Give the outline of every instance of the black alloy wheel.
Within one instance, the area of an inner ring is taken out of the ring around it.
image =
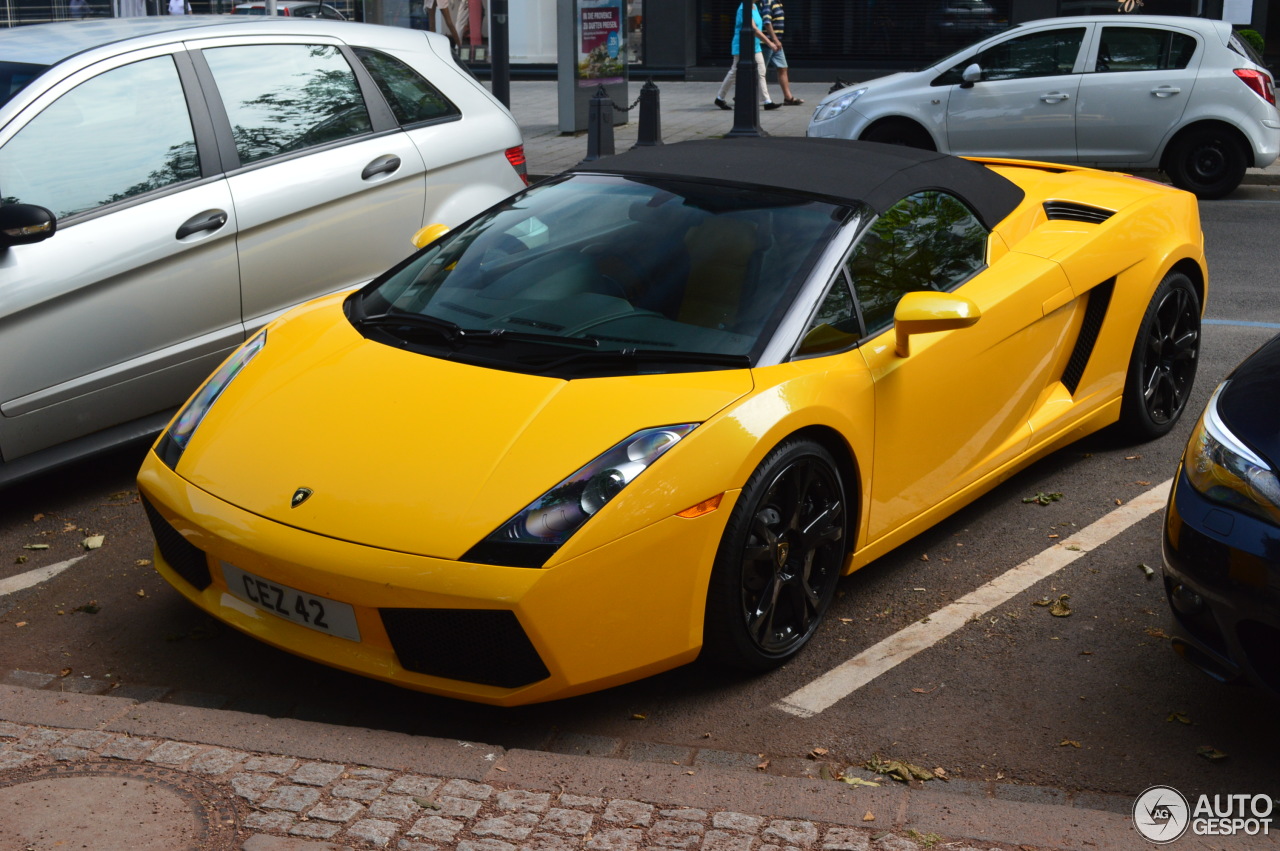
[[[1121,413],[1121,425],[1138,440],[1150,440],[1168,433],[1176,423],[1186,406],[1197,370],[1201,333],[1200,299],[1188,277],[1180,272],[1170,272],[1156,290],[1140,325],[1127,376]]]
[[[768,455],[745,486],[728,524],[717,555],[708,595],[704,656],[747,671],[765,671],[778,666],[794,656],[811,639],[831,601],[843,567],[847,545],[849,520],[843,485],[834,459],[820,444],[805,439],[785,442]]]
[[[1210,128],[1193,130],[1175,141],[1170,150],[1168,160],[1168,174],[1173,185],[1190,192],[1203,199],[1216,199],[1227,195],[1239,186],[1247,168],[1246,155],[1237,140],[1226,131]]]

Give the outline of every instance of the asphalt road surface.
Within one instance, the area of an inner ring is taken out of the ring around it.
[[[1276,705],[1249,688],[1216,684],[1177,658],[1168,645],[1170,619],[1159,578],[1162,484],[1172,476],[1196,414],[1231,367],[1279,330],[1280,192],[1255,186],[1202,208],[1212,278],[1199,374],[1189,412],[1169,437],[1136,447],[1101,433],[1046,458],[938,526],[845,580],[820,634],[798,660],[766,676],[747,678],[692,666],[582,698],[513,710],[474,706],[414,693],[331,670],[258,644],[192,609],[153,572],[150,536],[132,479],[146,447],[118,451],[0,492],[0,583],[43,567],[81,559],[41,584],[0,595],[0,680],[55,674],[54,688],[115,692],[172,701],[523,747],[636,754],[682,761],[694,748],[723,752],[724,761],[786,774],[861,764],[876,755],[944,769],[950,776],[1129,795],[1159,783],[1190,793],[1280,793]],[[941,629],[954,601],[1015,570],[1041,569],[1036,555],[1075,535],[1088,535],[1070,563],[1042,569],[1038,580],[985,608],[971,608],[950,632]],[[945,635],[922,638],[922,650],[862,682],[839,673],[812,685],[876,643],[929,627]],[[1057,618],[1035,602],[1063,598],[1071,615]],[[1045,506],[1023,501],[1040,493],[1062,495]],[[100,535],[101,547],[86,550],[85,540]],[[1206,746],[1223,757],[1210,760],[1199,752]]]

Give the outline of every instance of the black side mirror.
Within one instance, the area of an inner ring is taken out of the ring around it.
[[[0,205],[0,248],[35,243],[47,239],[56,232],[57,224],[56,216],[48,209],[35,204],[14,204]]]

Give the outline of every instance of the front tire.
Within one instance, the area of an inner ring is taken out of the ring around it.
[[[1202,199],[1216,199],[1227,195],[1239,186],[1247,167],[1246,154],[1236,137],[1225,129],[1203,128],[1188,132],[1174,142],[1167,159],[1167,172],[1174,186],[1193,193]]]
[[[1201,335],[1200,301],[1196,289],[1185,274],[1176,271],[1168,273],[1156,290],[1141,321],[1127,373],[1120,418],[1121,427],[1130,436],[1140,441],[1152,440],[1170,432],[1184,410],[1192,388],[1197,367]]]
[[[717,553],[708,591],[703,658],[752,672],[769,671],[794,657],[811,639],[828,608],[843,568],[849,533],[849,520],[844,487],[836,462],[825,448],[812,440],[790,440],[774,448],[748,480],[730,518]]]

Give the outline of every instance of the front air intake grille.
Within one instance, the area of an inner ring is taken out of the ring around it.
[[[513,612],[507,610],[417,609],[383,608],[380,613],[390,641],[402,667],[412,672],[462,681],[508,688],[523,686],[547,678],[550,674]]]
[[[1087,304],[1080,332],[1061,381],[1071,395],[1075,394],[1099,335],[1111,298],[1115,282],[1114,277],[1092,288],[1087,295]]]
[[[1114,211],[1070,202],[1058,201],[1049,201],[1044,203],[1043,207],[1047,217],[1050,221],[1059,220],[1073,221],[1096,224],[1101,224],[1114,215]]]
[[[192,544],[161,516],[144,496],[141,500],[144,507],[161,555],[167,564],[198,591],[202,591],[210,586],[212,581],[206,555],[202,550]]]

